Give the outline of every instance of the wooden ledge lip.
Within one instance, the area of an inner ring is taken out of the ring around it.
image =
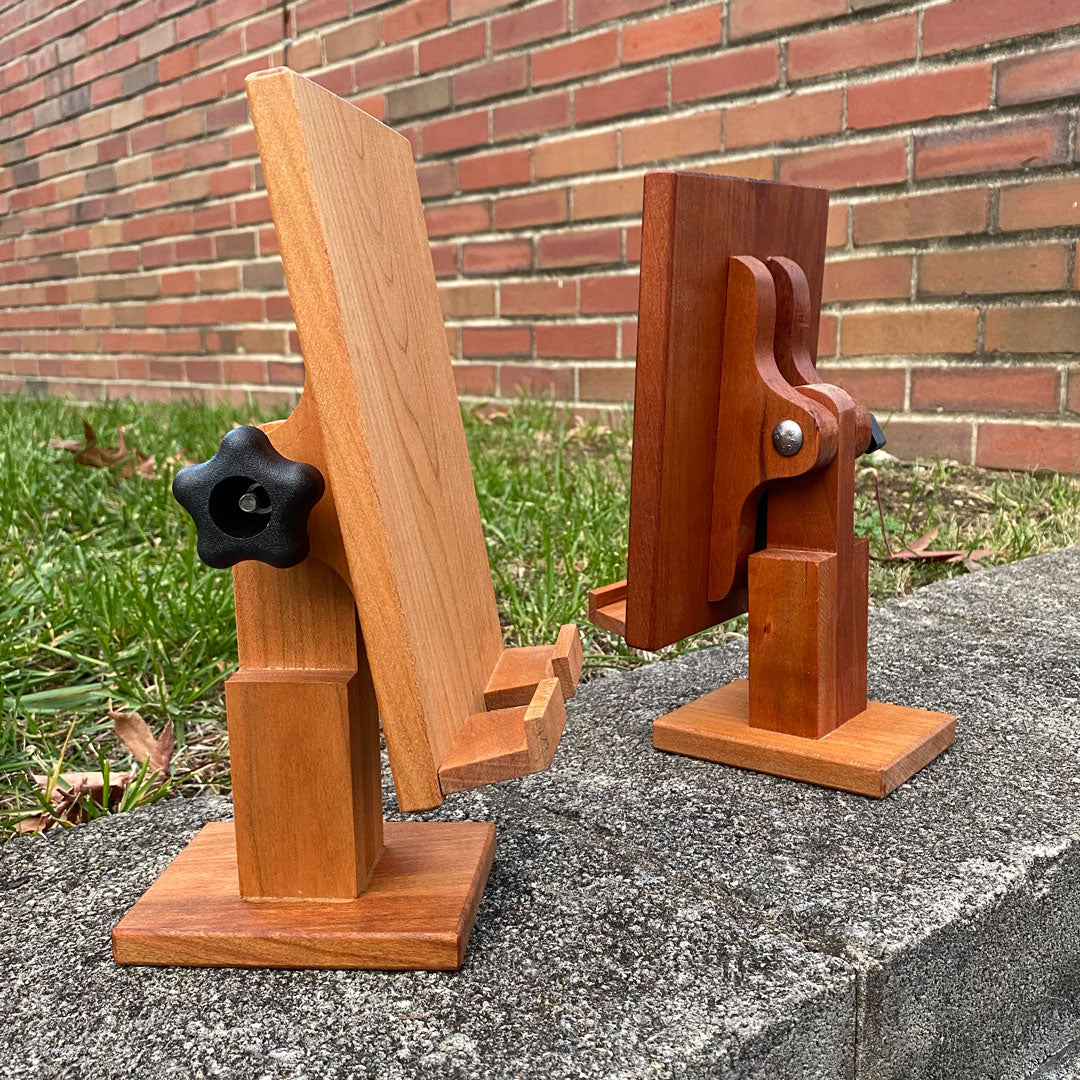
[[[589,591],[588,610],[588,619],[592,624],[615,633],[625,638],[626,626],[627,592],[627,579],[604,586],[598,587]]]
[[[543,771],[550,765],[564,729],[566,716],[559,678],[549,677],[539,683],[529,705],[488,711],[471,715],[439,771],[440,784],[444,795]]]
[[[503,649],[484,691],[485,706],[490,710],[530,705],[541,681],[554,677],[559,680],[563,699],[568,700],[575,695],[583,664],[583,652],[579,629],[575,623],[562,625],[554,645],[529,646]]]

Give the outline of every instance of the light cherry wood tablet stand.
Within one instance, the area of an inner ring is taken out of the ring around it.
[[[748,610],[750,675],[656,720],[653,745],[660,749],[877,797],[888,794],[955,741],[954,716],[867,701],[868,541],[854,537],[854,458],[872,445],[872,416],[841,389],[822,383],[815,368],[828,204],[828,192],[787,185],[691,174],[653,173],[645,181],[628,567],[627,580],[590,592],[590,621],[622,635],[631,646],[653,651]]]
[[[409,143],[366,114],[288,70],[251,75],[247,91],[306,368],[305,393],[290,419],[264,427],[279,454],[316,467],[326,485],[306,524],[311,553],[289,569],[241,560],[233,570],[240,666],[226,688],[236,824],[211,824],[201,831],[113,931],[114,958],[128,964],[359,968],[459,968],[494,854],[493,823],[383,822],[380,786],[380,718],[400,807],[407,812],[437,807],[446,794],[542,770],[550,763],[565,723],[564,699],[574,694],[583,661],[577,627],[565,626],[552,647],[504,648]]]

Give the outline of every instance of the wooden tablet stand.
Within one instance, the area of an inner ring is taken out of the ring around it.
[[[639,648],[654,650],[749,610],[749,681],[739,680],[654,722],[656,748],[882,798],[954,742],[956,719],[949,715],[867,701],[868,541],[854,537],[854,468],[857,455],[876,445],[876,420],[844,391],[821,382],[815,367],[828,204],[828,192],[788,185],[690,174],[653,173],[645,181],[628,570],[626,581],[591,591],[589,618]]]
[[[200,553],[234,569],[240,665],[226,686],[235,822],[207,825],[113,930],[114,957],[125,964],[359,968],[455,968],[460,965],[495,851],[493,823],[383,822],[380,783],[379,718],[402,811],[436,808],[447,794],[544,769],[551,761],[565,722],[564,699],[574,694],[583,661],[577,627],[564,626],[554,646],[504,649],[409,143],[376,120],[289,70],[251,75],[247,90],[306,368],[305,393],[290,419],[273,425],[229,433],[213,460],[180,473],[174,488],[199,525]],[[287,502],[301,501],[295,520],[285,520]]]

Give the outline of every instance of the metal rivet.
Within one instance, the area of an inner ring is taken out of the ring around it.
[[[776,425],[772,433],[772,442],[775,450],[781,455],[787,457],[793,456],[799,452],[803,445],[803,432],[799,424],[791,420],[783,420]]]
[[[258,508],[258,500],[253,493],[248,492],[241,495],[239,499],[239,508],[246,513],[254,513]]]

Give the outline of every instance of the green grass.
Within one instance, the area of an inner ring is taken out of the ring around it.
[[[0,778],[0,829],[39,805],[29,775],[72,769],[132,768],[105,715],[109,708],[140,711],[155,730],[171,719],[179,747],[174,765],[180,791],[228,790],[222,683],[236,662],[230,574],[211,570],[196,560],[192,526],[170,496],[175,468],[210,455],[228,426],[267,418],[243,409],[109,403],[85,407],[59,401],[0,400]],[[578,620],[585,631],[588,670],[632,666],[654,657],[631,650],[616,636],[584,627],[587,589],[624,577],[630,454],[628,425],[612,429],[568,424],[547,404],[522,403],[508,410],[466,415],[465,420],[501,616],[509,644],[550,642],[562,622]],[[936,524],[941,528],[934,547],[994,547],[1005,561],[1076,543],[1080,532],[1080,480],[1050,475],[995,473],[937,463],[905,464],[887,461],[858,470],[857,531],[872,540],[871,593],[878,600],[964,568],[881,560],[884,553],[873,482],[876,469],[890,539],[895,550]],[[76,465],[48,440],[78,437],[85,416],[105,442],[115,442],[116,427],[125,426],[128,443],[157,458],[155,479],[122,479],[107,470]],[[741,630],[738,621],[664,650],[669,655],[711,644]]]

